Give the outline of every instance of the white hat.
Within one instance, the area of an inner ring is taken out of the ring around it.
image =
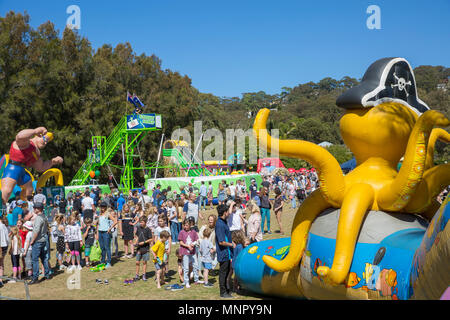
[[[30,231],[34,230],[33,229],[33,223],[30,221],[26,221],[23,226]]]

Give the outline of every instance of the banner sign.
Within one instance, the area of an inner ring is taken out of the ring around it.
[[[133,130],[151,128],[161,128],[161,115],[151,114],[135,114],[133,115],[127,115],[127,129],[129,130]]]

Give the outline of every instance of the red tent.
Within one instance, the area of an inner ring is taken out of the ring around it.
[[[296,170],[293,168],[288,168],[289,173],[295,173]]]

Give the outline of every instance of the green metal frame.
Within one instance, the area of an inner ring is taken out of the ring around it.
[[[98,152],[92,157],[92,149],[88,150],[88,156],[69,184],[69,186],[80,185],[84,185],[90,178],[89,173],[109,164],[113,157],[123,144],[124,152],[125,164],[120,166],[110,164],[113,167],[120,168],[122,172],[120,179],[120,189],[126,191],[134,188],[133,175],[134,170],[142,169],[142,166],[134,167],[134,158],[140,157],[134,153],[136,148],[149,131],[158,131],[162,129],[155,127],[150,128],[132,129],[127,129],[127,115],[124,115],[108,137],[102,136],[92,136],[92,146],[95,143]],[[158,113],[154,116],[160,116]],[[99,154],[99,158],[95,156]]]

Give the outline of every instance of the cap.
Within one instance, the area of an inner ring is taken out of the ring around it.
[[[17,203],[17,205],[21,205],[25,203],[26,202],[22,200],[18,200]]]
[[[37,202],[33,203],[33,208],[38,209],[43,209],[44,207],[43,203],[41,202]]]
[[[100,203],[100,207],[108,207],[107,203],[103,201]]]
[[[30,221],[26,221],[23,226],[30,231],[34,230],[33,229],[33,223]]]

